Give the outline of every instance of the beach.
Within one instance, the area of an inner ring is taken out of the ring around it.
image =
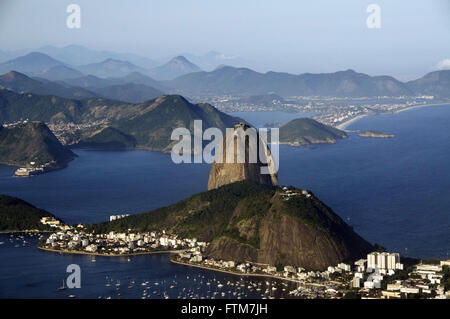
[[[344,130],[351,124],[367,116],[374,115],[377,113],[365,113],[367,114],[362,114],[343,122],[336,126],[337,129]],[[406,111],[419,108],[435,106],[446,105],[446,103],[442,103],[438,104],[424,104],[411,106],[403,108],[397,110],[392,114],[397,114]],[[380,113],[383,114],[390,114],[388,113]]]

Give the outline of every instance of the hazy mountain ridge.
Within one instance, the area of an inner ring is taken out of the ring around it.
[[[201,69],[196,65],[189,61],[183,56],[177,56],[168,62],[163,65],[157,67],[150,70],[149,73],[151,76],[159,80],[170,80],[182,75],[201,71]]]
[[[202,120],[204,129],[211,127],[217,127],[223,130],[242,121],[221,112],[209,104],[192,104],[180,95],[167,95],[142,103],[134,104],[99,98],[93,98],[81,100],[67,99],[54,96],[44,96],[27,93],[21,94],[6,90],[0,90],[0,123],[13,122],[25,119],[44,121],[48,123],[85,123],[95,121],[108,121],[111,127],[118,129],[125,134],[133,136],[136,140],[136,147],[168,152],[175,142],[170,139],[171,134],[174,129],[180,127],[186,127],[192,131],[194,120]]]
[[[85,98],[96,97],[95,93],[83,88],[72,87],[54,82],[29,77],[24,74],[15,71],[11,71],[0,76],[0,88],[12,90],[18,93],[24,93],[22,92],[44,95],[54,95],[66,98],[75,98],[80,99]]]
[[[97,97],[123,101],[130,103],[140,103],[164,95],[161,91],[144,84],[138,84],[133,82],[128,82],[123,79],[116,79],[106,80],[98,78],[94,76],[66,80],[73,84],[81,84],[87,88],[84,88],[76,86],[72,86],[63,81],[55,82],[39,78],[31,78],[23,74],[13,71],[0,76],[0,88],[9,89],[19,93],[27,92],[42,95],[53,95],[66,98],[80,99]],[[86,85],[86,83],[101,85],[101,88],[94,85]],[[147,82],[153,82],[150,77]]]
[[[141,103],[158,97],[164,95],[164,93],[152,87],[148,86],[144,84],[138,84],[131,82],[129,83],[109,86],[101,88],[90,88],[97,94],[106,98],[132,103]]]
[[[164,92],[174,92],[190,95],[215,95],[232,94],[245,96],[275,94],[282,97],[291,96],[357,97],[433,95],[446,98],[450,96],[449,81],[449,70],[431,72],[419,79],[407,82],[402,82],[390,76],[371,76],[351,70],[317,74],[307,73],[298,75],[279,72],[260,73],[247,68],[240,68],[228,66],[221,66],[209,72],[202,71],[199,67],[182,56],[175,57],[165,64],[151,68],[145,68],[134,64],[126,60],[120,60],[109,58],[100,62],[77,66],[70,65],[37,51],[0,64],[0,74],[13,70],[29,75],[42,77],[52,80],[61,80],[71,85],[84,87],[89,90],[92,86],[101,87],[123,84],[130,82],[147,85]],[[78,71],[86,75],[80,77]]]
[[[210,94],[214,93],[227,94],[239,94],[256,95],[272,93],[283,96],[299,95],[304,96],[334,96],[338,97],[347,96],[359,97],[364,96],[388,96],[409,95],[413,94],[406,84],[388,76],[371,76],[350,70],[331,73],[314,74],[308,73],[297,75],[275,72],[259,73],[247,68],[236,68],[225,66],[210,72],[199,72],[182,76],[167,83],[175,88],[199,94]]]

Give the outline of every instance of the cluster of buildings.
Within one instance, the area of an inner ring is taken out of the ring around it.
[[[109,219],[111,221],[117,220],[125,217],[129,216],[129,214],[120,214],[116,215],[111,215]]]
[[[408,278],[396,280],[387,284],[386,289],[381,291],[382,297],[387,298],[401,298],[408,297],[408,295],[419,295],[424,298],[445,299],[450,299],[450,291],[445,291],[444,283],[444,279],[447,280],[443,272],[444,267],[450,267],[450,260],[440,261],[440,264],[421,263],[414,266],[414,269],[408,274]]]
[[[45,172],[51,168],[56,163],[55,161],[51,161],[43,164],[38,164],[35,162],[30,162],[28,166],[29,167],[23,167],[19,168],[15,171],[15,175],[18,176],[29,176],[41,174]]]
[[[284,200],[288,200],[293,197],[298,196],[305,196],[306,198],[310,198],[313,196],[306,190],[302,190],[299,192],[298,190],[291,188],[287,187],[283,187],[282,190],[281,196]]]
[[[85,232],[83,224],[78,226],[56,232],[50,235],[44,244],[44,248],[75,252],[80,252],[110,255],[123,255],[145,253],[191,248],[207,246],[205,242],[200,242],[193,238],[180,238],[175,235],[169,235],[164,232],[133,232],[121,233],[112,232],[105,234],[98,234]]]
[[[47,225],[53,228],[61,230],[69,230],[71,227],[62,223],[62,222],[53,217],[49,216],[45,216],[40,219],[40,222],[45,225]]]
[[[72,144],[78,142],[79,137],[82,135],[81,132],[94,131],[106,127],[109,123],[107,119],[98,120],[85,122],[82,123],[66,122],[61,121],[56,123],[47,123],[47,125],[52,132],[58,139],[63,145]]]
[[[442,261],[438,264],[419,263],[409,270],[405,270],[403,265],[400,261],[399,253],[374,252],[367,255],[367,259],[363,259],[355,262],[356,268],[353,279],[350,287],[358,289],[363,297],[372,298],[383,298],[387,299],[398,298],[406,298],[419,295],[423,298],[433,298],[450,299],[450,291],[446,292],[444,288],[441,284],[444,278],[443,267],[450,265],[450,261]],[[403,276],[394,276],[399,271],[403,272]]]
[[[17,122],[5,123],[1,125],[6,128],[11,127],[19,126],[24,125],[26,125],[29,121],[27,118],[26,120],[16,121]]]
[[[361,259],[352,264],[340,263],[335,266],[330,266],[324,271],[307,271],[303,268],[288,265],[282,268],[269,265],[248,262],[240,263],[236,261],[224,260],[218,260],[202,255],[200,248],[193,248],[180,254],[174,259],[181,262],[200,265],[213,270],[220,270],[238,274],[265,275],[298,283],[298,288],[289,294],[296,296],[319,297],[330,298],[341,297],[350,291],[356,291],[361,298],[406,298],[419,295],[424,298],[437,298],[450,299],[450,291],[445,291],[442,281],[445,276],[442,272],[444,266],[450,266],[450,261],[441,261],[441,265],[417,264],[410,272],[405,270],[398,253],[374,252],[368,254],[366,259]],[[398,276],[401,280],[394,277],[401,272],[404,276]]]

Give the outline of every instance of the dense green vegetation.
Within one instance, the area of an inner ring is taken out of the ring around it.
[[[52,168],[59,168],[64,166],[75,157],[74,153],[62,145],[44,123],[40,122],[31,122],[26,124],[9,127],[4,127],[0,125],[0,163],[15,165],[27,166],[30,162],[34,162],[38,165],[53,162]]]
[[[117,129],[111,127],[107,127],[96,132],[91,136],[87,138],[82,140],[72,147],[86,148],[107,149],[133,149],[136,145],[136,141],[134,137],[123,133]]]
[[[280,127],[279,135],[280,143],[287,143],[297,145],[304,145],[314,143],[332,143],[336,141],[336,139],[346,138],[347,134],[344,132],[335,128],[325,125],[309,118],[299,118],[291,121]]]
[[[20,199],[5,195],[0,195],[0,231],[12,231],[35,230],[51,230],[49,226],[41,224],[40,219],[45,216],[53,217],[55,216],[44,210],[39,209],[28,203]]]
[[[94,88],[90,89],[94,92],[106,98],[123,101],[130,103],[141,103],[158,97],[164,95],[164,93],[152,87],[146,85],[144,84],[129,83],[125,84],[121,84],[98,88]]]
[[[300,193],[288,199],[279,187],[266,186],[249,181],[243,181],[225,185],[216,189],[194,195],[173,205],[146,213],[134,215],[114,221],[90,225],[91,229],[103,233],[111,231],[125,231],[129,229],[141,231],[164,230],[185,237],[194,238],[211,243],[207,253],[218,258],[227,258],[231,260],[249,260],[284,265],[290,264],[303,266],[312,269],[318,269],[339,261],[359,258],[374,248],[359,236],[347,224],[314,196],[308,198]],[[299,192],[295,188],[290,189]]]
[[[12,122],[24,119],[35,120],[54,123],[65,123],[69,122],[82,123],[103,120],[111,122],[110,126],[117,129],[123,133],[132,136],[136,141],[136,147],[164,151],[168,151],[175,142],[171,140],[171,134],[174,128],[185,127],[193,131],[193,120],[202,120],[204,129],[211,127],[216,127],[223,130],[240,122],[240,120],[219,111],[209,104],[191,104],[180,95],[171,95],[148,101],[144,103],[134,104],[97,98],[78,100],[66,99],[54,96],[43,96],[32,94],[20,94],[5,90],[0,90],[0,122]]]
[[[165,207],[146,213],[134,215],[114,221],[95,224],[91,226],[96,232],[123,231],[130,229],[141,231],[149,231],[157,229],[164,229],[188,237],[197,237],[203,240],[211,241],[212,239],[225,233],[232,233],[233,229],[228,225],[231,217],[233,224],[246,217],[253,215],[256,211],[245,212],[244,216],[234,217],[232,214],[233,210],[237,207],[241,200],[249,200],[255,203],[259,201],[264,201],[274,194],[275,189],[254,183],[250,182],[238,182],[213,190],[192,196],[171,206]],[[259,211],[261,214],[265,211]]]
[[[444,277],[443,275],[442,283],[441,283],[444,287],[445,291],[450,291],[450,267],[448,266],[443,266],[443,272],[442,270]]]

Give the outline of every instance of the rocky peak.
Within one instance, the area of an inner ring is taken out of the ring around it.
[[[278,185],[277,175],[274,169],[274,160],[270,151],[265,141],[254,128],[244,123],[240,123],[234,126],[232,130],[227,130],[226,135],[219,145],[214,162],[211,168],[208,184],[208,190],[214,189],[224,185],[240,181],[247,180],[253,181],[265,185]],[[268,166],[270,174],[262,174],[261,169]],[[254,130],[256,140],[252,137],[252,132],[248,130]],[[264,148],[265,152],[260,152],[260,147]]]

